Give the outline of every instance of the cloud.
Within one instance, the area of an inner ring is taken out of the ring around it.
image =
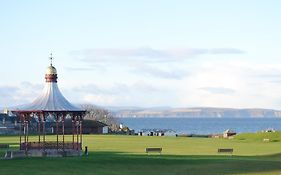
[[[164,67],[160,68],[160,66],[152,66],[148,64],[142,64],[142,65],[132,68],[132,71],[130,72],[133,72],[139,75],[151,77],[155,77],[165,79],[181,79],[187,76],[188,74],[188,72],[180,68],[169,66],[171,67]]]
[[[135,83],[130,85],[126,84],[117,83],[109,85],[89,84],[76,87],[73,87],[72,90],[78,93],[83,93],[101,95],[118,95],[134,93],[153,93],[157,92],[164,91],[164,88],[158,88],[143,82],[137,82]]]
[[[65,67],[66,70],[71,71],[90,71],[95,70],[93,68],[85,67],[76,67],[78,68],[72,67]]]
[[[1,107],[5,107],[16,106],[21,104],[28,103],[35,99],[37,94],[38,96],[41,91],[42,91],[43,85],[35,84],[33,84],[29,82],[22,82],[18,85],[0,86],[0,97],[1,95],[0,101]]]
[[[103,72],[107,70],[107,66],[103,64],[87,64],[86,66],[82,66],[68,67],[63,67],[68,71],[73,72],[77,72],[94,71]]]
[[[261,74],[261,73],[255,75],[254,78],[257,78],[261,80],[261,81],[265,81],[271,83],[275,83],[280,84],[281,82],[281,66],[280,69],[276,70],[273,68],[269,69],[271,70],[266,70],[260,71],[265,73]]]
[[[142,47],[140,48],[129,48],[125,49],[109,48],[90,49],[84,50],[79,50],[70,52],[70,54],[78,58],[83,61],[90,62],[88,61],[101,62],[120,62],[133,61],[156,62],[173,62],[177,61],[191,58],[202,55],[227,54],[244,54],[245,51],[235,48],[199,48],[167,49],[155,49],[148,47]]]
[[[155,85],[151,85],[142,81],[131,84],[122,84],[118,83],[109,85],[93,84],[84,85],[75,87],[62,92],[66,92],[65,95],[70,97],[69,100],[71,101],[75,101],[75,103],[91,103],[99,105],[111,105],[120,106],[124,105],[151,106],[155,106],[155,104],[163,105],[163,102],[166,102],[167,100],[171,101],[175,100],[175,97],[172,97],[168,94],[172,94],[172,90],[167,87],[163,87]],[[168,95],[162,95],[166,93]]]
[[[208,52],[210,54],[245,54],[246,52],[242,50],[235,48],[216,48],[212,49],[209,49]]]
[[[236,60],[226,61],[216,60],[203,64],[199,64],[190,74],[190,76],[185,77],[182,81],[177,84],[179,88],[177,92],[181,102],[181,106],[215,106],[224,107],[247,108],[253,108],[257,107],[262,108],[270,108],[279,109],[281,105],[281,96],[280,94],[281,84],[274,83],[271,81],[278,77],[278,70],[281,70],[281,65],[275,64],[261,64],[245,60],[243,61]]]
[[[66,69],[70,71],[90,71],[109,72],[109,74],[117,69],[124,73],[124,74],[133,73],[139,76],[144,76],[152,78],[171,79],[181,79],[188,75],[186,61],[198,56],[205,55],[232,54],[244,54],[245,51],[235,48],[185,48],[181,49],[177,48],[173,49],[156,49],[148,47],[142,47],[138,48],[126,48],[122,49],[118,48],[106,48],[92,49],[78,50],[70,52],[71,56],[77,60],[86,65],[81,67],[75,68],[67,67]]]
[[[235,92],[235,90],[229,88],[219,87],[201,87],[203,88],[199,88],[197,89],[203,90],[210,93],[215,94],[223,94],[227,95],[230,94],[234,94]]]
[[[83,85],[78,87],[74,87],[73,90],[74,91],[78,92],[94,94],[103,95],[116,95],[124,92],[124,91],[128,92],[129,88],[128,85],[123,84],[105,85],[91,84],[86,84],[88,85]]]
[[[11,95],[16,93],[18,90],[18,88],[11,86],[0,86],[0,94],[1,98],[4,98],[6,96],[11,96]]]
[[[102,78],[98,79],[93,77],[88,81],[81,80],[79,83],[67,82],[62,85],[61,90],[63,94],[70,102],[77,103],[93,103],[98,105],[127,106],[179,106],[183,107],[194,106],[214,106],[223,107],[248,108],[255,107],[280,109],[281,103],[281,94],[280,96],[281,83],[273,83],[272,81],[278,80],[281,68],[281,64],[260,64],[244,60],[211,60],[192,65],[192,69],[184,69],[185,64],[181,68],[180,64],[171,64],[163,65],[146,63],[144,64],[133,64],[132,68],[125,70],[129,72],[136,71],[134,75],[124,78],[115,74],[108,75],[113,79],[105,78],[100,74],[96,75]],[[27,82],[19,83],[21,84],[0,86],[0,107],[13,106],[31,102],[39,95],[44,85]],[[152,79],[150,76],[158,77],[160,79]],[[91,73],[90,76],[95,76]],[[143,77],[139,78],[141,74]]]

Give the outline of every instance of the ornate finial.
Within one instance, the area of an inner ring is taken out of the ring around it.
[[[51,52],[50,54],[50,58],[49,56],[50,62],[51,67],[52,65],[53,57]]]

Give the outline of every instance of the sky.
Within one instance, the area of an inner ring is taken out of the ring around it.
[[[1,63],[0,100],[0,107],[14,106],[31,102],[41,93],[45,83],[44,76],[47,67],[50,63],[48,57],[51,52],[54,58],[53,63],[58,72],[58,84],[65,97],[75,104],[89,103],[102,106],[128,106],[151,107],[161,106],[178,107],[220,107],[243,108],[264,108],[281,109],[281,22],[281,1],[271,0],[264,1],[260,0],[195,0],[141,0],[137,1],[127,0],[105,0],[101,1],[93,0],[50,0],[46,1],[30,0],[13,0],[9,1],[0,1],[0,59]]]

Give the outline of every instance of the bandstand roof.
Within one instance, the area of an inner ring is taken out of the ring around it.
[[[21,109],[18,110],[23,110],[30,111],[34,110],[35,111],[83,111],[82,109],[72,104],[63,96],[58,87],[57,83],[55,83],[47,82],[40,96],[39,96],[30,104],[25,105],[19,108]]]
[[[52,62],[51,62],[50,66],[47,69],[45,76],[46,81],[45,86],[42,92],[33,102],[29,104],[23,105],[12,111],[20,111],[24,112],[25,111],[42,111],[46,112],[50,111],[51,112],[84,112],[85,110],[72,104],[63,96],[58,87],[57,82],[57,72],[55,68],[52,64]],[[52,56],[51,59],[52,60]]]

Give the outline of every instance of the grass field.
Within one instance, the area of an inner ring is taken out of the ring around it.
[[[182,137],[150,137],[128,136],[100,135],[86,135],[83,137],[84,141],[84,146],[88,146],[90,153],[88,157],[44,158],[33,158],[6,160],[0,160],[0,174],[7,175],[12,174],[35,175],[40,174],[45,175],[60,174],[58,175],[85,174],[91,174],[104,175],[108,174],[121,175],[142,175],[149,174],[153,175],[190,174],[202,175],[211,174],[281,174],[281,131],[274,133],[242,134],[237,136],[233,139],[190,138]],[[18,137],[12,136],[0,136],[0,143],[8,143],[13,147],[10,149],[17,149],[18,141]],[[162,155],[155,153],[148,155],[144,152],[146,147],[162,147],[163,151]],[[234,155],[220,154],[216,153],[218,148],[234,148]],[[0,149],[0,154],[4,155],[5,149]],[[263,142],[264,138],[269,139],[269,142]],[[49,139],[54,139],[54,136],[48,136]],[[34,140],[38,137],[33,137]]]

